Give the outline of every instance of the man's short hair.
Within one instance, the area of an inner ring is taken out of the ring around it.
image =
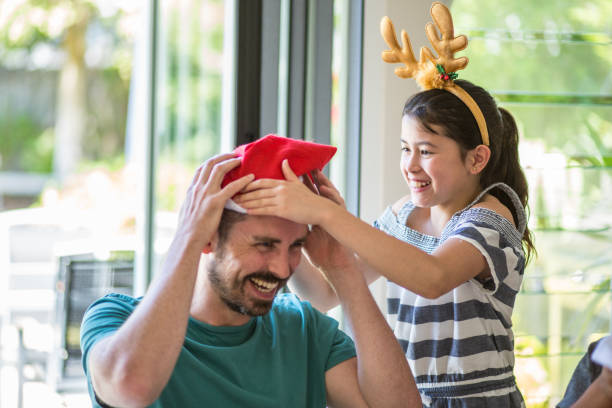
[[[249,215],[232,210],[224,209],[222,215],[218,228],[218,245],[222,247],[225,243],[228,237],[232,227],[237,223],[246,219]]]

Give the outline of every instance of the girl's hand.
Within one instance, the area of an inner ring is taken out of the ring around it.
[[[315,185],[323,195],[318,195],[303,183],[294,173],[289,166],[288,161],[284,160],[282,164],[282,170],[286,180],[262,179],[252,182],[244,189],[244,193],[234,198],[236,203],[246,209],[248,214],[255,215],[271,215],[285,218],[297,223],[319,225],[324,220],[326,212],[330,210],[331,206],[344,203],[337,191],[329,181],[320,173],[316,175]],[[320,183],[319,187],[316,183]]]
[[[334,185],[320,170],[317,169],[310,173],[314,181],[315,185],[320,195],[331,200],[342,207],[346,208],[345,202],[337,189]],[[309,178],[305,177],[305,182],[312,183]]]

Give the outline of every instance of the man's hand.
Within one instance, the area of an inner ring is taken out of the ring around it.
[[[177,235],[185,235],[191,239],[199,239],[203,249],[217,230],[224,206],[227,200],[235,195],[254,179],[254,175],[250,174],[232,182],[221,188],[221,184],[225,174],[240,164],[240,159],[232,153],[215,156],[208,160],[197,169],[191,184],[187,191],[186,198],[180,211]]]
[[[352,252],[348,250],[323,229],[315,225],[308,235],[304,248],[304,253],[310,262],[322,271],[330,283],[335,287],[335,283],[338,279],[342,279],[347,274],[359,273],[356,267],[355,259]]]

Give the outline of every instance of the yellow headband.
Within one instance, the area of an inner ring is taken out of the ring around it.
[[[421,47],[419,62],[415,59],[408,35],[405,30],[401,31],[402,45],[401,49],[395,35],[395,30],[389,17],[383,17],[380,27],[382,36],[390,49],[382,52],[382,60],[389,63],[404,63],[406,67],[399,67],[394,70],[395,74],[402,78],[414,78],[418,85],[424,90],[436,88],[446,90],[459,98],[470,110],[477,122],[484,145],[489,145],[489,138],[485,118],[474,99],[462,88],[454,83],[457,76],[456,71],[465,68],[468,62],[468,57],[454,58],[454,53],[467,48],[467,38],[464,34],[454,37],[453,21],[450,12],[446,6],[438,2],[434,2],[431,7],[430,13],[440,32],[440,37],[431,22],[425,26],[427,36],[438,55],[437,59],[428,47]]]

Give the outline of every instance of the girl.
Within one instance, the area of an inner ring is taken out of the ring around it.
[[[388,320],[409,361],[425,406],[436,407],[516,407],[525,406],[513,375],[514,358],[511,314],[527,260],[535,252],[526,221],[527,183],[518,161],[518,134],[515,121],[507,110],[498,107],[489,92],[467,81],[457,80],[458,84],[474,99],[484,116],[490,140],[488,147],[483,144],[476,120],[464,102],[446,90],[432,89],[418,93],[405,104],[402,121],[400,170],[411,192],[385,211],[372,227],[345,211],[336,188],[319,172],[314,176],[320,195],[315,194],[296,178],[286,161],[282,165],[287,180],[259,180],[251,183],[237,200],[251,215],[276,215],[297,222],[316,225],[357,254],[369,267],[365,274],[370,282],[379,274],[388,279]],[[325,290],[325,281],[315,274],[304,276],[296,272],[296,279],[301,278],[307,296],[313,295],[316,304],[330,307],[333,292]]]

